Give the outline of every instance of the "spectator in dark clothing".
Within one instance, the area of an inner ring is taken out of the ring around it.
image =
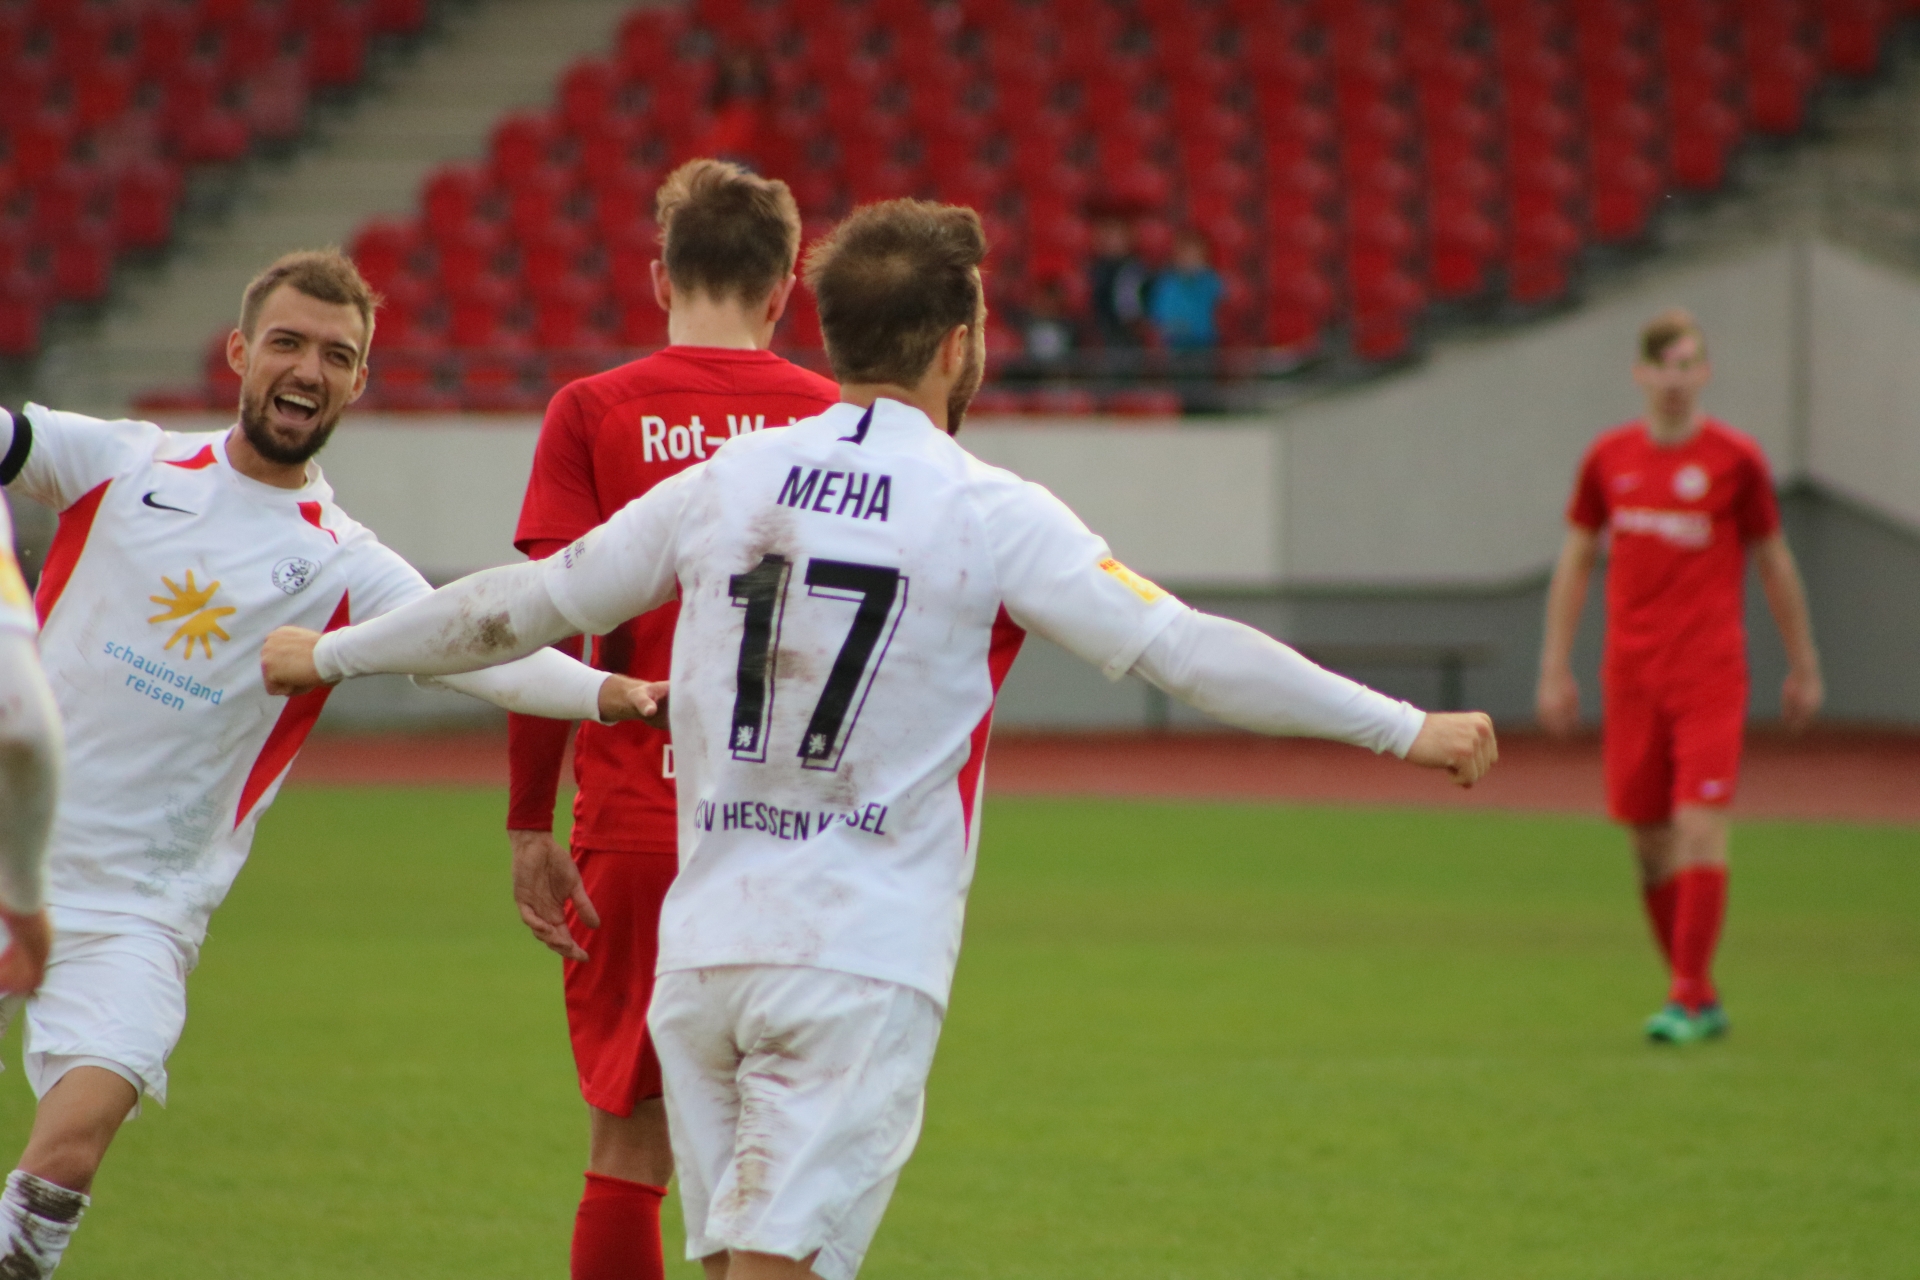
[[[1069,317],[1066,283],[1056,276],[1040,282],[1028,308],[1023,329],[1024,354],[1030,359],[1044,363],[1058,363],[1069,355],[1073,346],[1073,327]]]
[[[1146,346],[1146,298],[1151,272],[1133,250],[1131,226],[1120,218],[1103,218],[1093,228],[1094,256],[1088,267],[1088,282],[1095,336],[1100,345],[1113,349]]]
[[[1215,315],[1224,288],[1221,278],[1208,261],[1209,246],[1203,236],[1188,229],[1176,237],[1171,265],[1154,278],[1150,289],[1148,309],[1150,319],[1163,344],[1177,350],[1201,350],[1217,347],[1219,338]]]

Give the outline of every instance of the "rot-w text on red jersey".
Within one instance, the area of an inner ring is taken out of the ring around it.
[[[732,438],[814,416],[839,400],[837,385],[766,351],[672,346],[630,364],[569,384],[552,400],[543,423],[514,543],[523,553],[540,559],[593,529],[660,482],[702,461]],[[613,726],[582,725],[575,744],[574,844],[584,848],[670,853],[676,850],[676,812],[671,747],[667,735],[633,721]],[[538,830],[550,827],[566,725],[513,717],[510,828]],[[649,680],[667,679],[678,612],[677,602],[638,617],[595,642],[589,660],[599,669]]]
[[[1607,594],[1607,664],[1612,669],[1632,668],[1637,680],[1738,677],[1745,669],[1743,589],[1747,546],[1779,530],[1779,511],[1767,461],[1756,441],[1716,420],[1707,418],[1686,441],[1669,447],[1656,443],[1640,421],[1603,433],[1584,459],[1568,514],[1571,524],[1611,536]]]

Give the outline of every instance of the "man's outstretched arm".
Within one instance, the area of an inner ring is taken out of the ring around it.
[[[676,589],[674,549],[680,513],[701,470],[697,468],[661,483],[553,558],[483,570],[382,615],[316,639],[291,627],[272,632],[262,650],[263,675],[269,692],[292,695],[352,676],[382,673],[443,676],[480,670],[527,656],[580,631],[600,634],[670,599]]]
[[[1132,670],[1163,690],[1224,723],[1270,735],[1319,737],[1392,753],[1420,766],[1445,769],[1462,786],[1472,786],[1498,757],[1491,719],[1481,713],[1425,713],[1320,667],[1256,629],[1216,616],[1185,609],[1156,635],[1134,663]]]

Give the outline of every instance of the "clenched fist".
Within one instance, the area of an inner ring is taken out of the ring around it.
[[[306,693],[324,684],[314,664],[313,651],[322,634],[306,628],[286,626],[272,631],[262,645],[261,662],[264,683],[267,691],[274,696],[291,696]]]
[[[1407,761],[1422,767],[1446,770],[1459,786],[1470,787],[1487,772],[1499,755],[1491,717],[1479,712],[1428,713],[1423,727],[1406,756]]]

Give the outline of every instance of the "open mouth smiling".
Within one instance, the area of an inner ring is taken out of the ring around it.
[[[273,404],[283,417],[303,423],[312,421],[318,414],[320,403],[317,398],[298,391],[283,391],[274,397]]]

